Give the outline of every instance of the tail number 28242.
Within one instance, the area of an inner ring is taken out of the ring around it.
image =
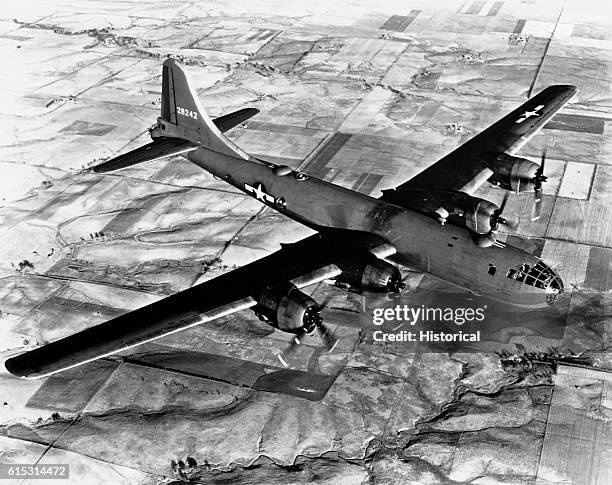
[[[185,116],[190,117],[194,119],[198,119],[198,114],[196,111],[190,110],[177,106],[177,114]]]

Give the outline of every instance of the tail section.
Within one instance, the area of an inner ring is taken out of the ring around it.
[[[180,154],[202,147],[236,157],[250,159],[249,155],[235,145],[222,134],[247,120],[260,111],[254,108],[246,108],[233,112],[212,120],[206,115],[189,83],[185,72],[173,59],[167,59],[163,65],[162,106],[161,115],[157,121],[157,125],[151,130],[152,142],[93,167],[93,171],[99,173],[110,172],[145,162]]]
[[[240,158],[249,159],[249,155],[224,136],[220,130],[202,108],[195,91],[190,84],[188,76],[179,63],[170,58],[163,63],[162,90],[162,101],[161,116],[158,120],[157,126],[154,130],[154,135],[165,137],[178,138],[199,144],[203,148]]]

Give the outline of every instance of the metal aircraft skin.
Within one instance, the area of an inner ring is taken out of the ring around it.
[[[539,258],[494,238],[501,224],[514,228],[518,222],[504,217],[502,208],[471,195],[487,181],[509,191],[535,191],[532,220],[539,218],[542,193],[544,155],[541,165],[513,155],[577,93],[576,86],[558,85],[547,87],[533,98],[407,182],[375,198],[248,155],[221,133],[258,113],[255,109],[240,110],[213,121],[206,115],[180,63],[168,58],[163,65],[161,115],[151,133],[153,142],[93,168],[99,174],[178,153],[205,170],[279,212],[317,231],[315,235],[282,247],[266,257],[147,306],[7,360],[5,364],[10,373],[26,378],[44,377],[249,307],[272,326],[295,335],[291,346],[298,344],[303,335],[317,329],[329,351],[336,343],[320,317],[321,305],[299,289],[328,279],[356,291],[400,292],[405,287],[395,263],[431,274],[460,287],[512,305],[542,308],[555,302],[564,289],[560,276]]]

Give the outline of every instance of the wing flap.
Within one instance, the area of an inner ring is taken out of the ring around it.
[[[487,181],[494,173],[490,168],[484,168],[473,178],[469,180],[466,184],[462,186],[459,190],[468,194],[469,195],[473,195],[479,187]]]
[[[290,282],[300,289],[325,280],[333,278],[340,275],[343,272],[334,264],[330,264],[317,269],[311,272],[293,279]]]

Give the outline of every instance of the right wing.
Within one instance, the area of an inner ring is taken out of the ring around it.
[[[35,349],[7,360],[5,366],[11,373],[20,377],[33,378],[43,377],[132,348],[136,346],[220,317],[255,306],[262,291],[270,284],[291,281],[298,289],[337,276],[342,272],[334,263],[334,256],[345,250],[346,246],[338,245],[338,239],[316,234],[298,242],[282,246],[280,250],[261,259],[124,315]],[[361,249],[375,251],[380,242],[364,237]]]
[[[471,195],[495,173],[491,169],[499,155],[506,154],[512,155],[517,151],[555,115],[578,91],[574,85],[554,85],[546,88],[513,111],[411,179],[395,188],[395,191],[422,189],[461,191]]]

